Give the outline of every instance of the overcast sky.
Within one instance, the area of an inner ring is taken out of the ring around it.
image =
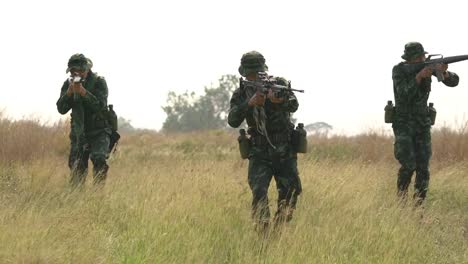
[[[251,0],[219,1],[96,1],[6,0],[0,2],[0,65],[1,85],[0,108],[4,108],[9,116],[16,118],[33,115],[51,121],[61,118],[55,107],[63,81],[67,78],[65,71],[68,58],[75,53],[83,53],[94,61],[94,70],[106,78],[109,88],[109,99],[119,115],[131,120],[134,126],[159,129],[166,116],[162,110],[168,91],[182,92],[188,90],[201,93],[204,87],[213,83],[223,74],[236,74],[242,54],[251,50],[260,51],[266,58],[271,74],[292,80],[293,88],[306,90],[306,94],[297,94],[300,105],[296,118],[305,123],[324,121],[333,125],[337,132],[357,133],[372,128],[389,128],[383,121],[383,109],[387,100],[393,99],[391,73],[392,66],[400,62],[405,42],[420,41],[429,52],[443,54],[447,56],[468,54],[466,1],[362,1],[257,1]],[[458,73],[462,80],[457,88],[448,88],[434,80],[430,101],[435,103],[438,113],[437,125],[445,123],[454,125],[468,119],[468,61],[450,65],[449,69]]]

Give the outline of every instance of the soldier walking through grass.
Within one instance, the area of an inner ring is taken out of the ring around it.
[[[71,183],[75,186],[83,184],[86,178],[88,166],[88,158],[93,162],[94,183],[102,183],[105,181],[109,167],[106,161],[110,150],[112,132],[110,119],[112,118],[107,106],[108,88],[105,79],[92,71],[93,62],[82,54],[74,54],[69,60],[66,72],[71,74],[71,77],[64,82],[61,90],[60,97],[57,102],[57,108],[59,113],[63,115],[71,110],[71,127],[70,136],[71,146],[68,165],[71,170]]]
[[[230,111],[228,117],[228,122],[231,127],[237,128],[246,120],[250,137],[248,141],[249,149],[247,155],[249,160],[248,173],[248,182],[253,195],[252,204],[252,216],[258,229],[266,230],[270,222],[270,212],[268,202],[268,190],[271,179],[275,178],[278,195],[278,206],[274,221],[278,223],[291,220],[295,209],[298,197],[302,189],[297,167],[297,153],[292,144],[291,135],[295,127],[291,121],[291,114],[297,110],[299,105],[295,95],[292,91],[288,91],[284,96],[279,97],[271,90],[261,92],[250,86],[244,85],[241,79],[241,86],[233,93],[230,103]],[[259,81],[259,75],[264,76],[268,69],[263,55],[255,51],[246,53],[242,56],[239,72],[246,80],[252,82]],[[274,82],[279,85],[289,85],[284,78],[273,78]]]
[[[432,153],[431,144],[431,136],[430,129],[435,120],[435,110],[432,105],[428,106],[428,100],[431,90],[431,77],[436,75],[436,71],[443,73],[443,82],[446,86],[453,87],[458,86],[459,78],[455,73],[447,71],[448,64],[438,64],[433,67],[426,66],[415,71],[411,65],[420,64],[426,60],[426,52],[421,44],[417,42],[410,42],[405,45],[405,49],[402,57],[405,61],[394,66],[392,72],[395,102],[394,117],[392,121],[395,138],[394,149],[394,153],[401,166],[398,172],[397,188],[399,197],[406,200],[409,187],[413,173],[416,172],[414,199],[416,205],[420,205],[427,196],[430,175],[429,168],[429,164]]]

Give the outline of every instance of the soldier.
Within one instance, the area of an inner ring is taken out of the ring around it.
[[[393,67],[392,75],[394,87],[395,107],[395,116],[392,125],[395,137],[394,152],[396,158],[401,165],[398,174],[397,186],[399,197],[406,201],[408,188],[410,183],[413,172],[416,171],[414,200],[416,205],[421,205],[427,194],[429,182],[429,162],[432,154],[431,145],[431,136],[430,131],[431,125],[431,121],[427,103],[431,89],[431,77],[436,74],[431,68],[426,67],[418,72],[412,72],[407,70],[404,65],[407,64],[417,64],[425,61],[427,53],[419,42],[410,42],[405,45],[404,53],[401,57],[406,60]],[[457,86],[460,78],[454,73],[447,71],[448,64],[437,64],[435,70],[443,72],[445,80],[443,82],[446,86],[453,87]]]
[[[230,109],[228,117],[228,122],[231,127],[238,128],[245,119],[249,128],[251,148],[249,154],[248,181],[253,195],[252,206],[252,217],[260,230],[266,230],[269,224],[270,214],[267,194],[270,182],[274,175],[278,192],[278,207],[275,217],[275,223],[291,220],[297,201],[298,196],[301,192],[301,184],[298,173],[297,164],[297,155],[291,143],[291,133],[294,127],[291,121],[291,116],[298,108],[298,102],[294,94],[290,91],[287,97],[277,98],[271,89],[267,95],[254,91],[242,86],[233,93],[230,103]],[[264,72],[268,70],[263,55],[256,51],[252,51],[242,55],[239,73],[249,81],[256,80],[259,72]],[[279,85],[287,85],[286,79],[277,78]],[[256,116],[259,112],[264,114],[264,120]],[[261,131],[262,124],[259,122],[263,122],[265,131]]]
[[[107,106],[108,88],[104,78],[91,71],[93,65],[91,60],[87,58],[82,54],[73,54],[68,62],[68,67],[66,71],[71,73],[71,77],[65,81],[61,89],[60,97],[57,102],[57,109],[60,114],[66,114],[71,108],[71,129],[70,134],[71,146],[69,158],[69,167],[71,170],[71,184],[74,186],[81,185],[85,182],[88,166],[89,157],[93,163],[94,183],[103,183],[106,178],[109,167],[106,162],[109,150],[111,130],[107,115]]]

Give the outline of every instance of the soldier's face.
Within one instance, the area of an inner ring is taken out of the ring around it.
[[[426,54],[422,54],[422,55],[408,62],[411,63],[420,63],[425,61],[426,59]]]
[[[73,69],[70,71],[72,76],[79,76],[83,79],[85,79],[87,77],[89,70],[83,70]]]
[[[252,72],[250,73],[246,76],[246,78],[247,80],[252,81],[256,80],[257,78],[257,73],[253,72]]]
[[[426,54],[421,55],[418,59],[417,57],[418,62],[424,62],[425,61],[427,57],[426,58]]]

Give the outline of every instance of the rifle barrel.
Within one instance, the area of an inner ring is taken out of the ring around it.
[[[428,65],[429,64],[433,64],[440,63],[449,64],[458,62],[466,60],[468,60],[468,55],[460,55],[458,56],[453,56],[442,58],[435,59],[426,61],[424,64]]]
[[[241,79],[241,83],[244,83],[244,85],[252,87],[252,86],[255,87],[258,85],[262,85],[265,89],[282,90],[292,91],[297,92],[304,93],[304,90],[293,89],[288,86],[281,85],[269,83],[264,84],[266,83],[261,84],[260,82],[245,80]]]
[[[446,62],[444,63],[450,64],[448,63],[453,63],[461,61],[468,60],[468,55],[462,55],[458,56],[453,56],[445,58],[444,58]]]
[[[298,92],[304,93],[304,90],[293,89],[288,87],[288,86],[279,85],[275,85],[270,88],[278,90],[284,90]]]

